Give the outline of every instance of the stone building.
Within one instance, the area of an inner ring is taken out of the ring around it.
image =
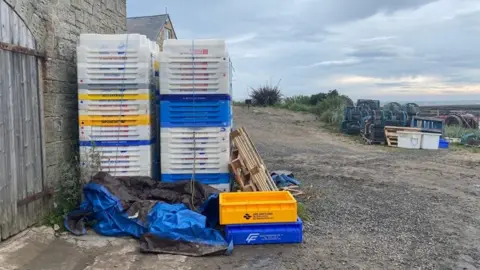
[[[11,201],[0,200],[0,207],[9,211],[11,203],[11,211],[0,216],[0,230],[2,234],[0,240],[28,227],[36,218],[29,218],[29,222],[23,222],[18,215],[24,209],[24,205],[39,202],[41,207],[47,188],[51,188],[60,177],[61,167],[74,156],[78,149],[78,106],[77,99],[76,46],[80,33],[93,33],[110,34],[126,32],[126,0],[0,0],[0,34],[0,52],[5,56],[1,62],[1,72],[14,80],[23,81],[15,70],[22,69],[21,62],[28,57],[38,57],[40,65],[31,67],[38,87],[28,88],[29,94],[22,97],[15,93],[15,87],[25,87],[21,84],[13,85],[13,89],[3,89],[5,93],[24,106],[25,101],[31,94],[40,95],[38,103],[40,113],[38,119],[22,119],[23,112],[10,107],[5,116],[8,121],[0,130],[0,137],[10,136],[10,142],[17,144],[21,157],[1,149],[3,156],[7,158],[8,169],[17,170],[14,176],[0,180],[15,188],[11,190]],[[29,130],[24,128],[41,122],[41,159],[37,154],[33,159],[22,150],[30,147],[22,136]],[[14,169],[22,165],[27,167],[39,161],[41,170],[35,170],[35,181],[41,181],[39,190],[29,190],[31,186],[22,187],[27,181],[20,169]],[[20,120],[30,121],[13,126],[13,115],[20,116]],[[25,216],[38,215],[42,209],[30,212]],[[21,37],[29,36],[29,43],[22,42]]]
[[[128,33],[136,33],[144,35],[152,41],[156,41],[162,51],[163,49],[163,41],[167,39],[177,39],[177,36],[170,18],[168,14],[162,14],[162,15],[127,18],[127,27]]]
[[[50,179],[58,179],[58,165],[70,158],[75,149],[78,138],[76,67],[76,44],[81,33],[103,33],[107,34],[124,33],[126,29],[126,0],[71,0],[65,1],[43,0],[4,0],[15,10],[24,21],[33,34],[37,44],[37,50],[44,53],[47,59],[44,81],[43,94],[45,124],[46,162],[46,176]]]

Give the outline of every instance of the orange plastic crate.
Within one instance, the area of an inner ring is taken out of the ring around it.
[[[94,115],[90,116],[80,115],[79,118],[79,125],[82,126],[129,126],[146,125],[150,125],[150,115],[146,115],[132,116],[128,115],[120,116],[111,115],[113,116],[100,116]]]
[[[220,224],[224,225],[235,224],[267,223],[296,222],[297,218],[297,202],[290,192],[286,191],[272,191],[268,192],[242,192],[220,193],[219,203],[220,213]]]

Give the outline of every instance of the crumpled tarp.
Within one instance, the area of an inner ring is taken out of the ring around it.
[[[116,178],[104,172],[100,172],[83,188],[84,199],[79,209],[66,216],[64,224],[67,230],[77,235],[82,235],[86,233],[86,223],[90,224],[97,233],[108,236],[131,236],[140,239],[140,248],[142,252],[179,254],[183,255],[194,256],[225,254],[231,252],[232,247],[227,244],[220,232],[213,228],[218,222],[218,190],[194,181],[186,181],[175,183],[166,183],[155,181],[147,177],[120,177]]]
[[[273,171],[272,173],[271,171],[271,176],[275,183],[277,187],[300,186],[301,182],[299,180],[295,179],[293,174],[289,171]]]

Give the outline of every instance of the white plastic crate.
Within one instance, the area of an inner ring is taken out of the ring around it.
[[[110,62],[125,62],[129,61],[136,62],[151,62],[159,50],[159,47],[142,35],[136,34],[103,35],[95,34],[82,34],[77,48],[77,62],[80,63]]]
[[[156,115],[155,109],[151,107],[143,108],[130,107],[128,108],[124,106],[122,108],[120,105],[110,106],[102,105],[104,106],[99,108],[93,109],[95,108],[90,108],[87,110],[78,110],[80,116],[121,116],[119,115],[126,116],[131,116],[152,115]]]
[[[103,64],[77,64],[77,77],[82,78],[86,78],[92,76],[101,76],[108,77],[106,75],[115,74],[111,76],[118,76],[117,74],[121,75],[128,74],[135,74],[139,76],[154,76],[155,74],[151,63],[139,63],[131,64],[127,65],[123,63],[116,64],[107,65]]]
[[[83,141],[110,141],[133,140],[151,140],[153,136],[152,126],[126,126],[110,127],[88,126],[79,126],[80,140]]]
[[[219,54],[224,55],[227,51],[226,44],[225,40],[206,39],[198,40],[182,40],[168,39],[164,41],[163,48],[163,52],[171,54],[188,55],[194,54],[199,56],[202,55],[217,55]]]
[[[98,50],[87,48],[83,46],[79,46],[77,49],[77,63],[85,65],[104,65],[105,67],[110,66],[120,65],[125,66],[134,66],[140,63],[144,63],[146,64],[153,63],[154,55],[149,51],[144,51],[133,49],[125,49],[121,51],[113,50]]]
[[[154,79],[153,78],[155,74],[151,66],[146,64],[138,66],[132,67],[125,66],[120,64],[118,65],[107,66],[103,65],[95,65],[97,66],[87,65],[89,66],[79,64],[77,67],[77,78],[107,79],[115,80],[120,77],[121,78],[128,78],[132,76],[135,76],[139,78],[143,78],[146,80]]]
[[[125,175],[132,175],[130,176],[140,175],[151,176],[152,166],[152,146],[130,146],[92,147],[88,147],[80,146],[80,162],[83,167],[95,170],[101,169],[101,171],[108,172],[114,176]]]
[[[144,88],[151,88],[147,86],[149,86],[154,79],[150,74],[136,74],[128,73],[130,74],[125,74],[118,72],[120,73],[112,73],[104,75],[100,74],[95,74],[85,77],[77,77],[78,84],[89,85],[95,85],[114,84],[118,86],[138,85]]]
[[[106,115],[133,114],[137,115],[144,114],[149,114],[155,110],[155,106],[151,100],[79,100],[78,103],[79,111],[79,115]]]
[[[122,48],[126,46],[133,49],[148,48],[146,49],[151,50],[153,45],[152,43],[146,36],[138,34],[81,34],[79,40],[79,45],[87,46],[93,49],[115,49]]]
[[[165,163],[161,161],[161,170],[162,174],[191,174],[193,171],[193,165],[191,164],[184,165],[178,164]],[[197,164],[195,168],[195,173],[228,173],[229,171],[228,164],[223,166],[219,163],[215,163],[211,162],[211,163],[200,165],[202,164]]]
[[[431,133],[425,133],[425,131],[422,135],[422,141],[421,148],[424,149],[434,150],[438,150],[439,146],[439,142],[441,134]]]
[[[127,116],[132,116],[151,115],[155,112],[154,111],[149,109],[144,109],[140,110],[136,109],[130,109],[122,108],[124,109],[112,110],[79,110],[78,112],[80,116],[120,116],[118,115]]]
[[[197,144],[194,148],[194,144],[182,143],[174,144],[164,143],[163,140],[160,144],[160,151],[161,155],[173,156],[178,155],[191,155],[195,152],[197,155],[210,154],[215,154],[230,153],[230,148],[229,144],[225,143],[219,144]]]
[[[398,147],[400,148],[415,149],[420,149],[421,147],[422,137],[422,133],[420,132],[403,131],[399,131],[397,132],[398,138]]]
[[[100,63],[77,63],[77,69],[81,69],[83,73],[93,72],[100,73],[104,73],[110,71],[119,71],[117,70],[124,71],[147,71],[153,74],[154,68],[154,62],[140,62],[122,62]]]
[[[196,155],[190,154],[180,154],[172,155],[161,153],[160,160],[163,169],[169,170],[170,169],[187,169],[193,172],[195,164],[195,170],[199,173],[206,173],[202,170],[207,169],[214,169],[223,170],[223,172],[228,172],[228,168],[230,153],[224,152],[225,153],[213,154]]]
[[[230,128],[160,128],[161,150],[160,148],[161,153],[168,155],[191,154],[195,152],[198,154],[209,154],[230,153],[230,141],[229,136],[230,132]]]
[[[209,127],[205,128],[160,128],[160,134],[161,138],[167,139],[171,142],[189,140],[193,141],[194,137],[197,142],[202,142],[206,140],[220,142],[229,141],[230,131],[231,133],[231,128],[217,127]]]
[[[231,185],[229,184],[218,184],[214,185],[208,185],[222,192],[231,192]]]
[[[160,63],[160,69],[161,73],[167,73],[179,71],[193,71],[191,70],[200,71],[215,71],[224,73],[226,72],[230,72],[231,64],[229,56],[227,54],[223,55],[213,56],[204,56],[198,57],[194,55],[175,55],[164,53],[160,53],[158,58]]]
[[[168,80],[163,80],[160,84],[160,94],[165,95],[181,95],[204,94],[226,94],[231,95],[231,93],[228,80],[204,81],[197,80],[195,81]]]
[[[231,66],[228,57],[212,58],[201,58],[182,56],[171,56],[162,52],[160,59],[160,94],[190,94],[197,93],[220,94],[231,94],[230,87],[230,70]]]
[[[80,85],[80,87],[78,90],[78,94],[85,95],[128,95],[145,94],[149,94],[153,91],[151,85],[150,86],[150,87],[142,88],[132,87],[126,88],[122,88],[122,85],[117,85],[117,86],[113,88],[108,86],[93,88],[89,88],[88,85]],[[145,86],[149,86],[149,85],[144,84]]]
[[[191,141],[187,141],[173,142],[169,141],[164,138],[161,138],[161,147],[160,152],[170,155],[181,154],[188,154],[196,152],[198,154],[203,154],[201,153],[209,154],[230,153],[230,146],[229,142],[206,142],[202,143],[198,142],[194,143]]]

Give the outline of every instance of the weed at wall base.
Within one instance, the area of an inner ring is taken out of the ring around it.
[[[54,207],[52,211],[48,213],[44,220],[45,225],[51,226],[55,228],[57,225],[60,229],[64,229],[63,222],[65,216],[72,211],[78,208],[82,200],[83,192],[83,187],[91,178],[94,174],[100,171],[100,165],[101,159],[99,153],[95,152],[95,147],[92,147],[89,152],[83,153],[82,158],[76,157],[71,160],[65,162],[59,166],[60,170],[60,174],[59,181],[56,183],[54,197]]]

